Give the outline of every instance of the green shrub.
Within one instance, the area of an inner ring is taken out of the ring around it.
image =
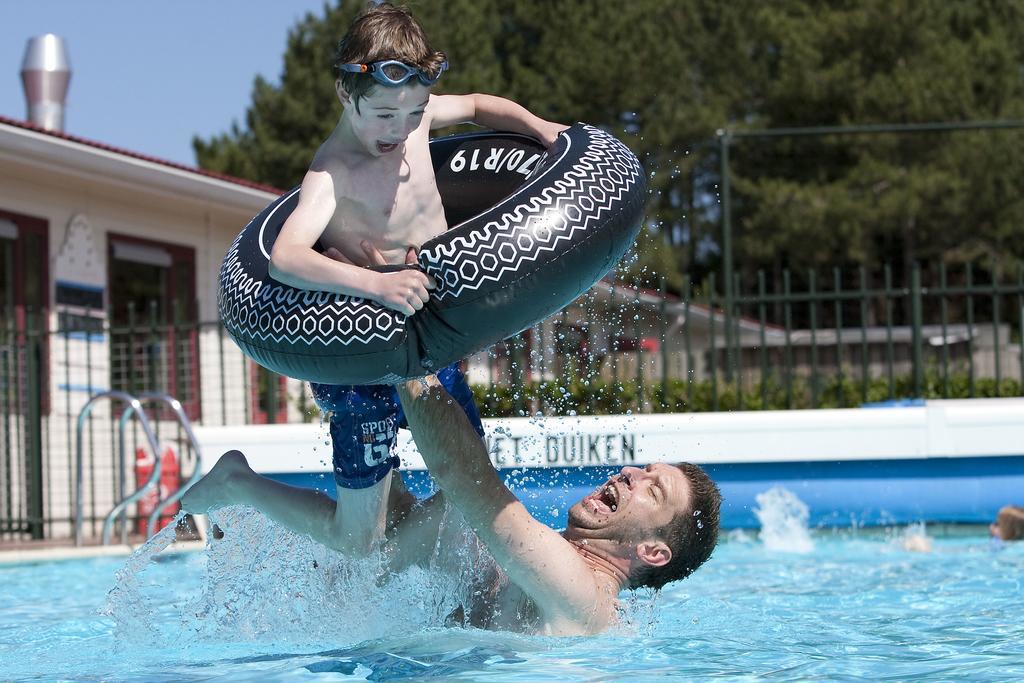
[[[865,403],[904,399],[973,398],[1022,395],[1021,383],[1015,379],[1002,379],[997,389],[995,378],[975,378],[973,384],[965,370],[951,373],[945,382],[938,369],[930,368],[924,373],[922,396],[915,396],[912,375],[893,376],[891,388],[888,377],[871,377],[865,385],[859,376],[839,375],[817,378],[817,385],[812,387],[810,378],[796,377],[788,383],[777,377],[767,378],[763,387],[758,381],[750,385],[705,380],[694,382],[673,379],[663,385],[660,381],[639,384],[634,380],[614,383],[601,379],[584,380],[572,378],[562,382],[533,382],[517,386],[493,386],[478,384],[472,387],[477,404],[484,417],[528,416],[532,414],[589,415],[634,413],[693,412],[857,407]]]

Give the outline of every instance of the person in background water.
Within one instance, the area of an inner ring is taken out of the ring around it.
[[[551,147],[565,126],[539,118],[512,101],[488,95],[434,95],[431,91],[448,66],[444,53],[432,49],[420,25],[406,8],[383,3],[368,6],[354,21],[338,47],[336,93],[344,109],[335,128],[316,153],[303,180],[297,205],[282,227],[271,252],[270,273],[277,281],[302,289],[334,292],[372,300],[405,315],[412,315],[427,302],[432,284],[421,270],[371,271],[366,266],[415,262],[415,249],[448,228],[436,184],[428,144],[430,130],[467,122],[529,135]],[[385,506],[394,468],[400,464],[394,450],[404,418],[393,386],[343,386],[311,383],[312,394],[323,412],[329,416],[338,504],[316,504],[314,518],[297,524],[325,545],[351,552],[369,552],[382,537]],[[458,363],[440,371],[437,376],[463,408],[479,437],[483,435],[477,408]],[[270,493],[257,506],[274,518],[287,518],[296,504],[293,494],[277,497]]]
[[[1024,539],[1024,507],[1012,505],[1007,505],[1000,509],[995,520],[990,526],[990,534],[997,539],[1004,541],[1012,541]]]

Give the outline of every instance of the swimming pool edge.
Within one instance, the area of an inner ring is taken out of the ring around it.
[[[0,550],[0,566],[46,562],[64,561],[124,556],[128,556],[143,544],[118,544],[105,546],[63,547]],[[162,552],[169,554],[199,552],[206,548],[205,541],[177,541]]]

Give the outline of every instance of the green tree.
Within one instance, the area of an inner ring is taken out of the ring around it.
[[[724,3],[719,0],[426,0],[410,3],[437,48],[447,51],[452,67],[439,84],[439,92],[488,92],[512,98],[544,117],[567,122],[582,120],[611,130],[636,152],[651,177],[646,229],[625,274],[651,287],[664,274],[677,291],[686,277],[698,281],[717,266],[719,229],[717,129],[1024,118],[1024,0],[847,0],[831,3],[802,0]],[[1019,190],[1024,164],[1018,151],[1024,132],[1002,132],[783,139],[735,143],[733,169],[736,262],[750,283],[757,268],[803,273],[810,268],[863,265],[873,270],[894,259],[899,283],[910,264],[980,258],[991,267],[1024,257],[1024,211]],[[299,182],[313,152],[334,125],[340,112],[331,65],[334,47],[362,3],[339,2],[303,19],[290,33],[279,86],[257,78],[244,125],[194,145],[201,166],[286,188]]]
[[[934,268],[939,262],[983,258],[991,268],[1024,257],[1024,207],[1016,190],[1024,174],[1024,162],[1014,152],[1024,140],[1024,131],[797,138],[737,142],[733,158],[737,225],[737,260],[751,275],[754,268],[822,269],[835,265],[865,265],[876,272],[881,263],[892,261],[900,283],[915,261]],[[1018,1],[870,0],[826,4],[792,0],[761,5],[750,19],[767,72],[759,85],[758,104],[743,125],[758,128],[855,124],[1024,119],[1024,52],[1020,38],[1024,29],[1024,4]]]
[[[257,76],[253,85],[252,100],[246,114],[244,127],[234,124],[229,132],[204,140],[196,137],[192,140],[198,164],[203,168],[241,177],[284,189],[295,185],[301,180],[316,150],[336,124],[342,108],[335,93],[332,68],[337,41],[359,9],[355,3],[340,3],[337,7],[325,8],[324,16],[307,15],[289,32],[279,86]]]
[[[724,120],[731,89],[745,89],[744,75],[730,68],[734,59],[715,57],[716,44],[740,45],[742,11],[717,7],[717,3],[679,2],[672,0],[614,3],[597,0],[454,0],[411,4],[435,46],[446,51],[453,66],[438,85],[439,92],[488,92],[512,98],[540,115],[565,122],[580,120],[609,129],[631,146],[650,172],[651,198],[648,214],[649,231],[640,242],[640,253],[628,272],[653,284],[653,274],[668,274],[677,288],[696,252],[691,245],[708,229],[717,230],[698,205],[706,193],[701,184],[714,184],[699,167],[703,159],[689,150],[706,144],[716,126]],[[193,140],[200,166],[285,188],[298,183],[314,151],[335,124],[340,111],[334,91],[331,64],[334,46],[360,5],[344,2],[326,7],[322,16],[308,16],[290,32],[279,86],[257,77],[244,125],[207,140]]]

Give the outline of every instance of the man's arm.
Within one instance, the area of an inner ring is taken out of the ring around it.
[[[431,96],[428,107],[431,118],[430,128],[435,129],[463,123],[473,123],[497,130],[516,132],[534,137],[549,147],[553,146],[560,132],[568,127],[563,124],[547,121],[535,115],[520,105],[508,99],[484,94],[471,94],[467,95],[445,95]]]
[[[398,386],[398,393],[417,447],[431,475],[447,498],[462,514],[512,581],[527,593],[546,617],[560,616],[576,621],[583,620],[602,627],[607,620],[595,595],[597,585],[593,573],[579,555],[561,535],[535,519],[503,483],[490,461],[484,444],[471,426],[464,412],[434,378],[426,382],[414,380]]]
[[[413,315],[429,298],[427,277],[419,271],[409,270],[387,273],[366,270],[349,262],[336,250],[329,250],[327,255],[319,253],[313,248],[333,216],[336,208],[334,181],[327,171],[310,169],[303,180],[297,205],[285,222],[273,246],[269,267],[269,274],[280,282],[301,289],[333,292],[371,299],[406,315]]]

